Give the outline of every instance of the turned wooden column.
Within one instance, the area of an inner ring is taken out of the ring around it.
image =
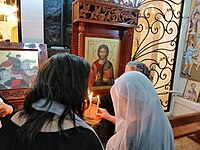
[[[84,57],[85,47],[85,23],[81,22],[79,22],[78,33],[78,56],[83,57]]]
[[[124,55],[126,52],[125,47],[126,43],[125,42],[126,38],[125,34],[126,35],[124,27],[123,29],[122,27],[119,31],[120,43],[121,41],[120,46],[121,44],[120,51],[120,56],[124,56]],[[119,65],[119,76],[123,74],[124,72],[124,68],[125,70],[124,66],[124,65],[125,64],[121,63]],[[123,57],[120,57],[120,62],[124,62],[123,61]]]
[[[133,28],[129,28],[128,31],[127,36],[127,40],[126,38],[124,47],[126,48],[126,52],[123,54],[125,55],[123,61],[124,63],[122,64],[126,65],[128,61],[129,62],[131,59],[132,51],[133,39],[134,29]]]

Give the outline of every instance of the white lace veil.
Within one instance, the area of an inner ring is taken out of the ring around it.
[[[167,117],[166,116],[161,105],[160,100],[150,80],[141,73],[136,71],[131,71],[124,74],[115,81],[115,83],[111,89],[111,95],[115,111],[116,122],[115,133],[109,140],[106,146],[107,150],[174,150],[174,139],[172,129]]]

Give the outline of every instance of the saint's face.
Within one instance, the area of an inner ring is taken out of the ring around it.
[[[99,50],[99,59],[104,60],[107,58],[107,54],[105,49],[103,48]]]
[[[197,84],[191,84],[192,89],[195,89],[196,85]]]

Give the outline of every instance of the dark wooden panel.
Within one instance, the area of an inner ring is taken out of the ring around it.
[[[48,57],[52,57],[51,56],[56,54],[59,53],[70,53],[70,49],[48,49]]]
[[[181,126],[175,127],[173,128],[174,138],[176,138],[174,139],[179,138],[193,134],[194,134],[200,131],[200,121],[198,122],[197,122]]]
[[[98,37],[111,38],[119,38],[119,32],[120,28],[119,27],[115,27],[106,25],[103,26],[98,24],[93,24],[94,23],[90,24],[86,24],[86,34],[85,32],[86,36]]]
[[[172,126],[174,135],[174,138],[179,138],[193,134],[198,134],[200,131],[200,112],[196,113],[194,113],[190,114],[177,116],[173,117],[169,117],[169,120]]]
[[[172,127],[176,127],[185,125],[196,122],[200,121],[200,112],[196,112],[198,113],[192,113],[190,114],[177,116],[173,117],[169,117],[169,120],[172,126]]]

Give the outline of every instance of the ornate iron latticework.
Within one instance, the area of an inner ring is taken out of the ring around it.
[[[135,29],[134,43],[134,51],[133,60],[139,60],[149,66],[153,79],[152,81],[160,97],[163,106],[165,111],[169,111],[170,102],[171,94],[168,92],[171,90],[173,82],[173,78],[175,63],[175,57],[177,52],[180,27],[181,20],[182,16],[183,0],[145,0],[141,1],[140,0],[141,6],[139,7],[140,11],[138,25],[139,27]]]

